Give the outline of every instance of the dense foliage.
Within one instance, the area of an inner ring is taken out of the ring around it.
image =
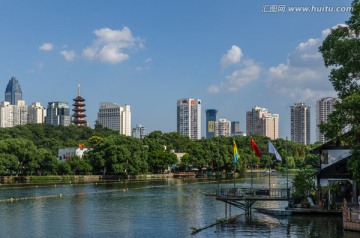
[[[331,68],[331,72],[329,78],[335,90],[338,94],[339,100],[335,107],[335,111],[331,114],[327,123],[322,124],[320,128],[322,133],[329,139],[342,140],[352,148],[352,156],[349,160],[348,167],[355,179],[360,180],[360,100],[360,0],[354,0],[352,4],[352,15],[346,23],[348,25],[342,25],[332,29],[330,34],[327,36],[319,50],[322,54],[324,60],[325,66]],[[346,132],[345,137],[343,132]]]
[[[260,158],[256,157],[250,145],[250,138],[241,136],[212,138],[194,141],[175,132],[165,133],[154,131],[142,140],[121,135],[105,128],[98,127],[94,129],[87,127],[79,127],[72,125],[67,127],[39,124],[29,124],[10,128],[0,128],[0,174],[7,175],[39,175],[72,174],[107,174],[122,175],[166,172],[170,168],[178,170],[188,170],[192,168],[200,169],[205,167],[209,171],[225,171],[229,172],[234,170],[233,157],[233,139],[236,142],[240,156],[236,163],[238,171],[253,164],[261,168],[268,168],[269,164],[272,168],[281,169],[285,167],[287,157],[289,168],[302,168],[307,166],[312,168],[318,164],[317,157],[308,153],[312,146],[306,146],[279,139],[272,142],[282,156],[283,161],[274,160],[273,155],[267,152],[269,138],[260,136],[253,136],[262,153]],[[77,147],[80,143],[91,149],[84,154],[83,160],[74,156],[65,162],[57,162],[58,149],[62,148]],[[173,152],[184,153],[181,163]]]

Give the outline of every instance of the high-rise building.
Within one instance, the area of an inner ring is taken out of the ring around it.
[[[231,122],[224,118],[219,118],[219,120],[215,122],[215,137],[222,136],[230,137],[231,135]]]
[[[215,126],[217,111],[216,109],[208,109],[204,112],[206,112],[206,138],[210,138],[215,136]]]
[[[333,112],[335,103],[336,103],[338,99],[336,98],[331,97],[327,97],[325,98],[321,98],[321,99],[317,101],[316,110],[316,141],[318,141],[325,144],[326,140],[324,136],[320,131],[319,126],[321,123],[329,121],[328,120],[328,116]]]
[[[295,103],[295,105],[291,107],[291,141],[302,144],[310,144],[310,106],[309,106],[304,103]]]
[[[40,102],[35,102],[31,105],[27,106],[28,116],[27,120],[29,124],[44,123],[46,111],[44,107],[42,106],[41,106]]]
[[[141,125],[142,124],[137,124],[135,128],[132,129],[132,137],[140,139],[144,139],[144,137],[148,135],[146,128]]]
[[[4,128],[7,127],[12,127],[13,125],[13,107],[11,107],[10,103],[6,101],[2,102],[1,101],[0,108],[0,127]]]
[[[236,135],[240,133],[240,126],[239,121],[232,121],[231,124],[231,135]]]
[[[72,115],[73,119],[72,118],[72,123],[78,126],[85,125],[87,125],[87,122],[85,118],[86,117],[85,112],[86,111],[85,106],[85,99],[80,96],[80,83],[78,86],[78,96],[72,100],[74,101],[73,105],[74,107],[72,111],[75,113]]]
[[[58,125],[67,126],[70,124],[70,109],[68,103],[64,102],[49,102],[48,105],[46,112],[45,123],[46,124]]]
[[[27,124],[27,108],[25,105],[25,101],[21,100],[18,100],[17,105],[11,105],[10,102],[5,101],[5,102],[0,103],[0,127],[11,127],[19,125],[23,125]]]
[[[9,81],[6,88],[5,95],[5,101],[9,102],[11,106],[12,105],[16,105],[18,104],[18,100],[22,100],[22,91],[20,85],[18,81],[15,77],[12,77]]]
[[[258,135],[266,136],[274,140],[278,138],[279,116],[278,114],[271,114],[267,109],[256,106],[252,108],[252,111],[248,111],[246,114],[246,134],[249,135],[257,134]]]
[[[191,139],[201,139],[201,100],[199,99],[185,98],[181,99],[177,99],[177,132],[182,135],[189,137]]]
[[[130,136],[131,136],[131,116],[130,105],[121,105],[114,103],[113,103],[104,102],[100,103],[99,111],[97,117],[97,122],[103,126],[118,132],[123,135]]]

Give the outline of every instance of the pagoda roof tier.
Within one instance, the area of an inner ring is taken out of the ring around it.
[[[72,100],[75,101],[81,101],[81,102],[86,100],[80,96],[77,96],[77,97]]]
[[[72,111],[79,112],[83,111],[82,112],[86,111],[86,109],[82,108],[75,108],[73,109],[72,110]]]
[[[71,105],[75,106],[84,106],[87,104],[80,102],[75,102],[75,103]]]
[[[76,113],[76,112],[72,115],[75,116],[82,117],[86,117],[86,114],[82,113]]]

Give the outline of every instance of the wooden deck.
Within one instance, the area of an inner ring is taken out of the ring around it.
[[[347,202],[344,198],[343,218],[343,228],[346,230],[359,231],[360,233],[360,206],[348,206]]]
[[[270,188],[272,189],[266,188],[223,188],[219,190],[218,190],[216,194],[217,201],[218,200],[255,200],[253,201],[262,200],[268,200],[275,201],[284,200],[288,200],[289,196],[289,193],[290,189],[282,188]]]
[[[284,188],[239,188],[233,187],[235,188],[224,188],[217,190],[215,195],[216,199],[230,205],[244,210],[246,215],[250,217],[252,206],[256,201],[285,201],[289,199],[290,189]]]

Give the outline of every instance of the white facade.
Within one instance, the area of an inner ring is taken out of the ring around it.
[[[304,103],[297,103],[293,106],[291,106],[291,141],[305,145],[310,144],[310,106],[309,106]]]
[[[215,137],[222,136],[230,137],[231,135],[231,121],[229,121],[225,118],[219,118],[219,120],[215,122]]]
[[[97,117],[97,121],[103,126],[118,132],[121,134],[128,136],[131,136],[131,114],[130,105],[121,105],[114,103],[113,103],[104,102],[100,103],[99,111]]]
[[[177,100],[177,132],[182,135],[189,137],[191,139],[201,139],[201,99],[184,98],[182,99]]]
[[[28,113],[28,123],[35,123],[33,124],[40,123],[44,123],[46,113],[46,109],[42,106],[41,106],[40,102],[35,102],[33,103],[27,107]]]
[[[89,150],[86,148],[63,148],[58,150],[58,161],[62,162],[70,159],[71,157],[76,156],[80,158],[82,158],[85,152]]]
[[[19,125],[23,125],[27,124],[27,108],[24,100],[18,100],[17,105],[11,105],[10,102],[5,101],[0,103],[0,127],[11,127]]]
[[[248,111],[246,114],[246,134],[249,135],[255,134],[259,135],[266,136],[274,140],[278,138],[279,116],[278,114],[271,114],[267,109],[256,106],[252,108],[252,111]]]
[[[146,128],[141,125],[142,124],[137,124],[135,128],[132,129],[132,137],[140,139],[144,139],[144,137],[148,135]]]
[[[327,97],[325,98],[323,98],[317,101],[316,108],[316,141],[318,141],[324,143],[326,142],[324,135],[320,132],[319,125],[323,122],[327,122],[329,114],[333,112],[335,103],[336,103],[338,99],[337,98]]]
[[[13,108],[10,104],[10,102],[4,101],[6,102],[1,102],[0,107],[0,127],[4,128],[7,127],[12,127],[13,125]]]

